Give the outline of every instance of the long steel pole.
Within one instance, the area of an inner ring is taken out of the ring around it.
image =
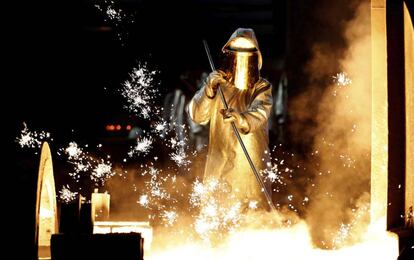
[[[231,122],[231,124],[232,128],[241,147],[257,180],[261,187],[261,189],[265,196],[270,209],[276,211],[276,209],[272,201],[272,199],[266,188],[264,183],[259,174],[246,148],[238,130],[234,122]],[[204,47],[207,54],[212,71],[215,71],[215,67],[212,59],[208,45],[206,40],[203,40]],[[223,105],[226,110],[228,109],[228,105],[223,92],[220,86],[218,86],[218,91]]]

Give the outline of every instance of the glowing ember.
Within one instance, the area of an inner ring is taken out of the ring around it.
[[[167,190],[166,186],[167,186],[173,183],[173,176],[169,175],[164,175],[162,171],[157,169],[152,165],[148,165],[145,169],[141,174],[143,176],[148,176],[149,180],[145,181],[145,187],[144,194],[141,195],[138,202],[140,205],[153,211],[154,214],[151,215],[151,218],[159,218],[163,219],[161,210],[165,210],[167,204],[170,210],[173,204],[178,201],[170,193],[174,191]]]
[[[90,176],[92,180],[96,182],[96,183],[100,182],[103,184],[106,180],[107,179],[111,177],[116,174],[113,172],[112,171],[112,167],[111,163],[107,162],[105,162],[102,160],[93,170]]]
[[[141,195],[139,198],[139,199],[138,203],[142,206],[144,207],[148,207],[149,203],[148,195]]]
[[[188,149],[187,142],[188,140],[186,136],[178,136],[179,134],[180,133],[176,132],[176,136],[174,138],[170,138],[169,143],[166,145],[175,150],[173,151],[175,152],[170,153],[170,159],[175,162],[178,167],[187,166],[192,162],[188,159],[188,156],[184,150]],[[180,126],[175,126],[182,130],[186,133],[186,130],[185,125],[178,125]]]
[[[115,5],[114,1],[109,1],[105,0],[104,5],[106,6],[95,5],[95,7],[106,15],[107,20],[111,21],[112,22],[116,25],[119,25],[125,17],[122,10],[120,8],[116,8]]]
[[[340,154],[342,155],[339,155],[340,160],[343,162],[343,167],[354,168],[355,168],[355,166],[356,160],[352,159],[349,155],[344,154]]]
[[[201,199],[204,195],[206,191],[206,189],[202,182],[201,182],[197,179],[196,179],[193,184],[193,187],[192,192],[189,199],[190,200],[190,204],[194,207],[199,207],[201,203]]]
[[[60,148],[58,153],[59,155],[62,153],[66,154],[68,162],[73,166],[73,170],[70,172],[68,172],[68,175],[77,182],[80,182],[82,176],[87,176],[97,185],[99,182],[102,186],[105,182],[105,181],[115,175],[115,171],[112,171],[112,166],[111,162],[98,157],[92,156],[89,153],[86,149],[90,146],[87,144],[82,147],[75,142],[73,141],[65,148]],[[101,148],[103,146],[98,143],[97,148]],[[108,160],[110,157],[108,154],[106,157]]]
[[[100,4],[95,4],[95,7],[105,16],[104,20],[109,23],[117,30],[115,31],[118,37],[118,39],[122,41],[123,38],[128,35],[128,31],[124,30],[125,29],[121,26],[130,23],[134,23],[133,17],[131,15],[127,15],[124,11],[116,5],[114,1],[110,0],[111,1],[105,0],[104,3]]]
[[[155,124],[155,130],[158,132],[163,132],[166,128],[166,122],[157,122],[159,123]]]
[[[264,178],[272,183],[286,184],[284,182],[284,178],[279,171],[278,166],[279,168],[278,164],[274,163],[271,167],[261,171],[262,176],[264,176]],[[278,163],[281,165],[283,165],[283,160]],[[287,169],[286,167],[285,171],[289,171],[288,167]]]
[[[133,71],[129,75],[129,79],[123,83],[123,87],[121,91],[122,96],[125,98],[128,104],[127,108],[130,111],[145,119],[147,119],[154,115],[159,115],[160,109],[155,106],[155,99],[159,94],[158,89],[154,81],[154,76],[158,73],[155,71],[150,71],[145,64],[139,64],[137,68],[133,68]]]
[[[81,178],[80,173],[85,173],[89,171],[89,170],[93,168],[94,160],[88,156],[87,152],[84,151],[84,148],[82,148],[75,142],[73,141],[69,143],[68,147],[59,149],[60,152],[62,152],[67,155],[68,161],[69,163],[73,165],[73,172],[69,172],[68,174],[75,180],[79,180]]]
[[[180,140],[176,138],[171,138],[170,141],[171,148],[184,147],[185,143],[185,140]]]
[[[187,156],[184,151],[180,150],[182,151],[175,152],[170,154],[170,158],[178,165],[176,166],[186,166],[190,164],[191,162],[191,161],[187,159]]]
[[[349,85],[352,84],[352,81],[345,72],[341,72],[339,73],[338,73],[334,76],[333,77],[335,83],[339,86],[344,87]]]
[[[250,201],[248,207],[251,209],[257,209],[257,207],[258,201]]]
[[[166,226],[172,226],[175,222],[176,221],[178,216],[176,212],[174,211],[164,211],[161,215],[162,219],[163,219]]]
[[[82,154],[82,149],[78,147],[76,143],[74,142],[70,142],[68,147],[65,150],[68,155],[69,159],[71,160],[75,160],[79,159],[79,158]]]
[[[343,224],[343,223],[341,224],[336,237],[333,240],[333,244],[336,245],[342,246],[345,241],[349,235],[350,229],[350,224]]]
[[[22,123],[24,124],[24,128],[21,132],[21,133],[20,137],[16,138],[16,139],[19,144],[21,148],[27,147],[28,148],[40,148],[43,141],[50,139],[50,133],[43,131],[38,132],[34,131],[30,131],[27,126],[26,123]]]
[[[193,189],[190,195],[190,200],[191,206],[199,208],[199,213],[195,216],[194,227],[195,231],[203,241],[208,243],[213,242],[217,242],[214,237],[218,238],[222,238],[237,227],[244,215],[240,213],[243,205],[232,196],[230,196],[230,190],[227,184],[219,181],[215,179],[211,179],[204,184],[200,183],[197,179],[193,184]],[[249,205],[253,205],[255,203],[250,202]]]
[[[135,155],[144,154],[148,154],[152,147],[153,140],[152,137],[144,137],[140,139],[140,138],[137,139],[137,143],[128,153],[129,156],[132,157]]]
[[[116,10],[112,7],[114,6],[109,5],[106,10],[107,17],[112,21],[121,22],[123,17],[122,10],[120,9]],[[112,3],[113,5],[113,2]]]
[[[67,186],[63,186],[61,190],[59,192],[59,197],[61,201],[65,203],[69,203],[77,198],[78,194],[78,192],[75,192],[71,191],[69,185],[65,185]]]

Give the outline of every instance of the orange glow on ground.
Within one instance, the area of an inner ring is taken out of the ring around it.
[[[272,230],[254,229],[241,230],[233,234],[224,242],[213,248],[202,243],[190,242],[168,248],[158,248],[155,244],[152,250],[146,252],[146,259],[153,260],[176,259],[197,259],[201,260],[214,259],[240,259],[244,260],[257,259],[309,259],[313,260],[334,259],[396,259],[398,255],[398,245],[396,236],[381,230],[381,225],[372,225],[365,234],[362,241],[351,246],[342,248],[337,250],[324,250],[315,248],[312,244],[306,223],[301,222],[291,227]]]

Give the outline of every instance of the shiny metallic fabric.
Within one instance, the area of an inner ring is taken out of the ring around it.
[[[202,88],[197,92],[189,104],[189,114],[192,120],[199,124],[210,124],[208,153],[204,173],[204,182],[213,179],[219,179],[229,184],[234,198],[243,202],[255,200],[266,207],[266,201],[260,187],[254,175],[230,124],[224,121],[221,111],[224,107],[218,94],[211,98],[206,95],[205,89],[211,87],[207,81]],[[235,37],[247,37],[254,45],[254,49],[250,50],[249,61],[252,67],[247,68],[256,68],[257,73],[249,74],[250,78],[247,88],[242,89],[234,87],[234,76],[227,77],[227,83],[220,86],[230,109],[235,110],[243,121],[243,126],[238,129],[241,133],[241,137],[258,171],[266,169],[269,158],[268,146],[269,142],[268,133],[268,120],[272,106],[272,87],[268,81],[259,77],[262,59],[253,30],[240,28],[234,33],[227,44],[223,48],[223,52],[233,56],[234,50],[228,49]],[[234,64],[230,62],[228,67],[222,68],[227,72],[234,70]]]

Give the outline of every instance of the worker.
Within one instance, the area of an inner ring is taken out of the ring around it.
[[[210,73],[203,86],[194,96],[189,104],[189,115],[194,122],[205,125],[210,123],[208,151],[204,172],[204,182],[214,179],[227,183],[230,188],[232,197],[247,205],[253,205],[265,207],[267,202],[262,189],[257,180],[233,131],[231,124],[233,122],[237,128],[255,166],[259,172],[265,169],[269,160],[268,142],[268,120],[272,106],[272,88],[270,83],[259,75],[262,64],[262,57],[255,34],[253,29],[239,28],[232,35],[222,49],[223,58],[221,68]],[[220,86],[229,106],[225,109],[218,92]]]

